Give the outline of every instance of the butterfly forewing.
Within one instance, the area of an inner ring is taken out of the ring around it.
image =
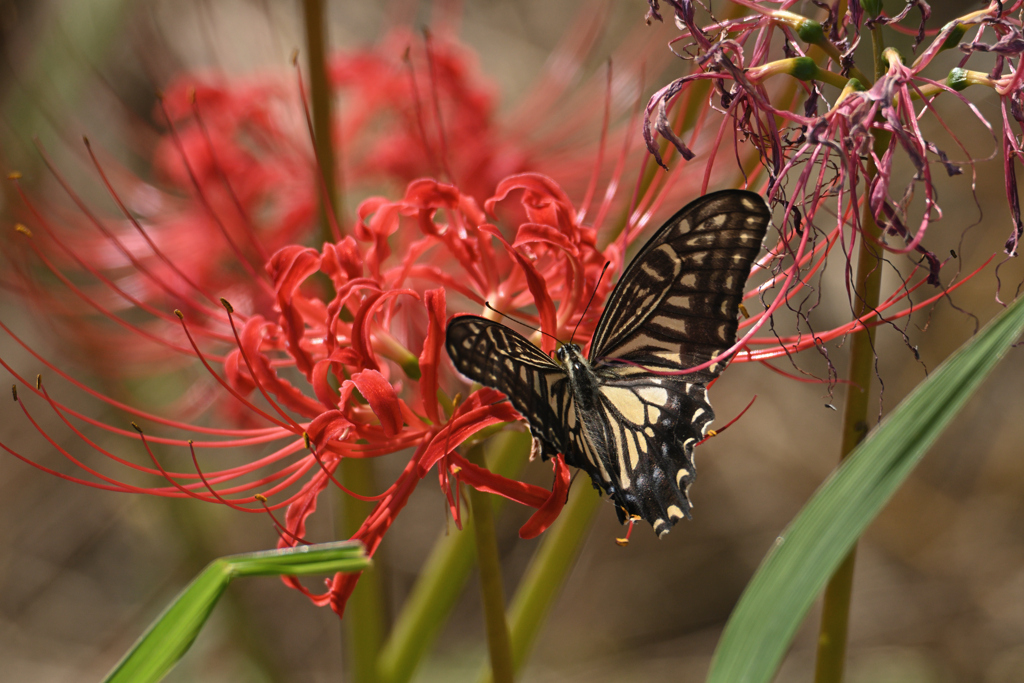
[[[735,343],[738,310],[747,276],[759,251],[771,215],[762,197],[752,192],[730,190],[711,194],[696,200],[672,217],[649,241],[625,271],[608,302],[591,343],[590,359],[596,365],[621,359],[658,371],[676,371],[707,362]],[[721,368],[713,366],[689,381],[709,382]]]
[[[482,317],[468,315],[455,318],[447,326],[446,343],[448,353],[458,371],[467,377],[506,394],[515,408],[530,422],[532,432],[544,442],[544,455],[549,456],[568,451],[571,430],[566,428],[571,420],[575,425],[575,412],[571,405],[571,393],[567,389],[567,378],[561,367],[521,335],[505,326]]]

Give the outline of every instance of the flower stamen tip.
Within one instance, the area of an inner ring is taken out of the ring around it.
[[[16,223],[14,227],[15,231],[24,235],[29,238],[33,237],[32,231],[25,225],[20,223]]]

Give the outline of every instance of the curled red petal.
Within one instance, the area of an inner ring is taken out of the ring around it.
[[[378,370],[367,369],[353,375],[351,381],[359,390],[380,422],[385,433],[389,438],[397,435],[401,430],[403,422],[400,402],[394,388]]]
[[[324,247],[320,269],[332,279],[336,289],[349,280],[361,277],[363,273],[363,266],[365,259],[352,235],[348,235],[335,244],[326,243]]]
[[[363,366],[372,369],[380,369],[377,361],[372,346],[370,321],[377,310],[391,298],[403,294],[412,296],[419,299],[419,294],[409,289],[383,291],[381,292],[371,292],[366,298],[354,318],[352,325],[352,333],[351,345],[361,357]]]
[[[550,492],[540,487],[515,480],[509,479],[494,473],[487,469],[476,465],[454,453],[450,456],[452,464],[460,467],[459,479],[477,490],[502,496],[510,500],[535,508],[540,508],[550,501]]]
[[[428,314],[428,329],[419,360],[421,375],[419,386],[425,413],[429,419],[436,424],[440,422],[437,399],[437,393],[439,388],[438,377],[438,366],[445,337],[446,307],[445,289],[439,288],[425,292],[424,301]]]
[[[519,420],[520,416],[508,401],[502,400],[494,404],[476,407],[471,410],[461,412],[462,405],[445,428],[439,431],[430,442],[422,463],[425,470],[429,469],[469,437],[484,428],[493,424]],[[500,393],[499,398],[504,399]]]
[[[314,249],[293,245],[278,250],[270,259],[267,264],[266,269],[273,279],[278,298],[285,301],[290,300],[300,285],[311,275],[319,270],[320,264],[320,254]]]
[[[574,257],[579,255],[579,247],[573,243],[567,235],[548,225],[532,223],[524,223],[518,228],[513,246],[518,247],[525,244],[538,243],[548,244],[564,250]]]
[[[572,215],[576,214],[570,199],[556,182],[549,177],[538,173],[523,173],[507,177],[499,183],[492,197],[485,201],[485,210],[493,216],[495,205],[506,198],[512,191],[523,190],[527,193],[522,202],[530,214],[537,211],[545,213],[556,207]],[[541,220],[536,222],[556,224],[556,221]]]
[[[319,271],[321,255],[315,250],[298,246],[289,246],[281,249],[272,256],[267,264],[267,270],[273,278],[278,304],[281,310],[282,324],[289,341],[288,350],[295,362],[298,369],[309,378],[312,372],[313,360],[303,349],[301,343],[305,333],[305,322],[299,307],[294,305],[299,287],[310,276]]]
[[[482,231],[488,232],[496,237],[510,254],[521,266],[527,279],[527,285],[532,295],[539,314],[542,330],[552,336],[544,336],[542,342],[542,349],[546,352],[552,351],[554,342],[552,338],[557,337],[557,322],[553,301],[547,289],[547,281],[537,271],[533,264],[519,253],[514,247],[507,242],[495,226],[489,224],[480,227]]]
[[[259,316],[254,316],[246,322],[240,333],[241,349],[248,361],[255,379],[264,389],[275,397],[284,407],[313,419],[324,410],[320,402],[307,396],[289,382],[278,375],[260,348],[268,330],[273,329]]]
[[[315,394],[321,403],[328,408],[338,408],[338,392],[330,383],[331,372],[330,371],[335,359],[323,359],[314,364],[311,380],[311,384]]]
[[[570,474],[562,455],[558,455],[552,460],[554,469],[554,480],[550,494],[547,499],[521,528],[519,534],[522,539],[532,539],[547,529],[559,515],[566,502],[568,490],[570,485]]]
[[[309,437],[311,442],[319,448],[329,441],[336,440],[343,440],[347,432],[352,426],[352,422],[339,410],[329,410],[316,417],[311,421],[306,429],[306,433]]]

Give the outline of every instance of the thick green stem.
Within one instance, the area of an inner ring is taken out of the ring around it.
[[[816,659],[815,683],[839,683],[843,680],[848,632],[849,616],[856,551],[855,546],[836,570],[825,589]],[[844,411],[840,460],[844,459],[866,436],[870,427],[868,421],[870,388],[875,365],[875,327],[868,327],[852,335],[848,390]],[[880,240],[882,235],[866,200],[861,217],[862,230],[855,280],[854,316],[861,317],[876,309],[879,303],[882,268]],[[877,29],[873,32],[876,80],[885,73],[881,57],[883,44]],[[875,132],[874,153],[880,158],[888,146],[891,136],[883,132]],[[878,171],[871,162],[865,183],[868,187]]]
[[[327,197],[320,207],[321,239],[326,242],[334,242],[329,214],[339,215],[342,207],[338,188],[341,179],[335,177],[337,156],[331,134],[332,122],[332,92],[327,78],[326,61],[327,30],[323,0],[303,0],[303,5],[315,148]],[[387,628],[387,612],[381,577],[381,557],[378,551],[376,567],[364,571],[347,603],[343,628],[347,678],[355,683],[374,683],[377,679],[377,661]],[[336,508],[336,528],[341,538],[351,538],[373,509],[373,504],[339,492],[340,501]],[[346,487],[353,491],[368,492],[375,490],[372,461],[347,458],[340,463],[337,474]]]
[[[386,602],[381,577],[381,554],[378,549],[374,567],[364,570],[346,605],[343,627],[347,676],[344,680],[360,683],[373,683],[377,681],[377,663],[388,625]],[[338,506],[340,515],[336,528],[341,529],[341,538],[351,538],[373,509],[373,503],[357,499],[339,491],[340,501]],[[343,459],[337,471],[343,484],[351,490],[366,493],[376,490],[372,462],[364,459]]]
[[[509,618],[514,666],[517,673],[521,670],[544,624],[551,606],[558,595],[585,539],[601,500],[601,495],[590,486],[589,481],[582,481],[573,487],[566,505],[553,525],[545,534],[542,544],[535,554],[520,583],[509,608]],[[485,674],[480,678],[489,683],[492,679]]]
[[[505,616],[505,602],[500,563],[491,502],[489,494],[470,488],[469,496],[474,522],[473,526],[477,552],[482,599],[492,674],[496,683],[513,683],[514,679],[511,648],[508,625]],[[475,464],[485,465],[482,446],[477,445],[470,448],[467,459]]]
[[[343,183],[335,161],[340,155],[336,151],[332,137],[332,92],[327,78],[326,61],[327,27],[324,17],[324,0],[303,0],[304,16],[314,135],[314,143],[329,204],[335,216],[340,216],[343,209],[338,189]],[[334,243],[335,239],[332,233],[326,205],[321,207],[321,234],[323,241]]]
[[[430,649],[455,605],[473,568],[476,557],[474,547],[474,521],[471,515],[464,515],[462,532],[452,528],[439,538],[402,607],[387,642],[381,652],[378,670],[381,683],[409,683],[418,664]],[[505,431],[491,439],[487,446],[487,466],[490,471],[505,477],[515,477],[527,460],[530,446],[530,433]],[[505,499],[496,498],[491,502],[496,514]]]

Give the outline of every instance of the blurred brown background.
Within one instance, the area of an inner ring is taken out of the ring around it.
[[[841,403],[844,389],[796,383],[754,365],[735,365],[711,392],[720,424],[759,396],[745,420],[699,449],[694,521],[680,525],[662,542],[640,527],[625,550],[612,541],[621,531],[610,506],[601,510],[582,555],[551,616],[523,681],[703,680],[714,645],[736,599],[773,540],[836,464],[841,414],[824,406]],[[855,581],[848,680],[853,683],[978,681],[1004,683],[1024,680],[1024,365],[1018,348],[1010,353],[873,526],[861,542]],[[212,505],[99,492],[45,475],[5,455],[0,460],[0,651],[6,681],[98,680],[182,586],[214,556],[273,547],[277,536],[263,517],[239,515]],[[53,185],[39,169],[28,138],[37,133],[60,160],[75,158],[61,143],[87,133],[144,175],[154,133],[138,123],[151,118],[155,90],[182,67],[211,66],[239,74],[258,66],[286,64],[292,49],[303,44],[297,3],[268,1],[152,2],[50,0],[0,3],[4,57],[2,158],[6,169],[33,171],[39,193]],[[341,668],[338,619],[270,578],[236,583],[170,681],[338,681]],[[465,3],[461,38],[480,52],[481,69],[496,81],[506,106],[527,94],[551,49],[576,19],[595,6],[497,0]],[[939,200],[946,215],[929,233],[928,246],[941,256],[955,248],[970,268],[999,250],[1010,229],[999,156],[977,165],[977,206],[967,176],[941,181]],[[886,411],[973,333],[973,318],[943,302],[916,317],[906,332],[922,354],[918,364],[897,331],[883,327],[878,338],[881,407]],[[399,605],[445,522],[440,492],[428,476],[385,541],[391,599]],[[474,680],[484,657],[477,587],[471,584],[418,680]],[[332,3],[331,44],[338,48],[367,44],[381,34],[389,13],[368,3]],[[0,292],[0,318],[61,366],[89,378],[88,365],[61,355],[67,344],[47,334],[10,292]],[[499,521],[509,594],[537,545],[515,536],[529,511],[506,506]],[[0,409],[0,440],[47,465],[61,458],[35,435],[12,402]],[[938,108],[976,158],[988,157],[998,144],[953,98],[940,98]],[[985,321],[998,311],[992,268],[952,295],[955,305]],[[808,681],[813,667],[817,611],[811,613],[777,680]],[[607,45],[644,20],[645,2],[617,2],[607,21]],[[838,267],[824,294],[836,307],[819,311],[818,328],[832,327],[848,316]],[[22,350],[0,337],[0,355],[29,377],[42,368]],[[967,93],[998,130],[998,100],[977,87]],[[1010,298],[1024,276],[1020,259],[1001,268],[1004,300]],[[965,5],[935,2],[931,27],[939,27]],[[845,368],[845,345],[831,344],[828,352],[841,373]],[[800,367],[822,373],[820,358],[805,353]],[[935,138],[957,160],[963,156],[940,131]],[[383,462],[384,472],[401,469],[401,454]],[[73,177],[88,170],[71,160],[62,167]],[[672,66],[651,84],[667,82],[678,71]],[[530,476],[543,483],[548,470],[539,464]],[[950,52],[942,68],[954,66],[957,54]],[[326,525],[310,534],[330,535]]]

